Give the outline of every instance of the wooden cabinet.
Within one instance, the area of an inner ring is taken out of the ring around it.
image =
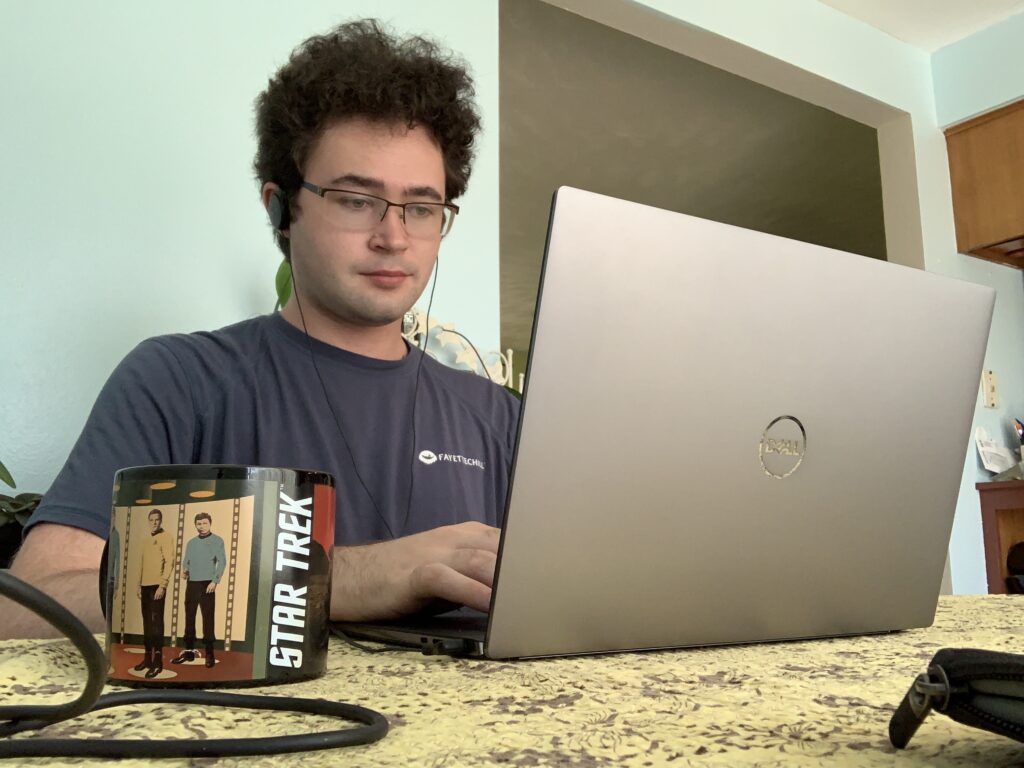
[[[947,129],[946,134],[952,189],[958,251],[1024,269],[1024,99],[1008,106]]]
[[[1006,594],[1008,590],[1006,582],[1008,574],[1006,564],[1007,552],[1013,544],[1024,541],[1024,481],[979,482],[975,485],[980,494],[985,560],[989,594]]]

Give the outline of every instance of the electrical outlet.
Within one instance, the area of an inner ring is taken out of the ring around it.
[[[992,370],[987,369],[983,371],[982,380],[982,385],[984,405],[987,408],[993,409],[998,407],[999,400],[998,391],[998,377]]]

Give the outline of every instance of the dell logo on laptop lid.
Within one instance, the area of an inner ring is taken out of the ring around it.
[[[802,424],[796,417],[785,415],[776,418],[770,422],[763,432],[759,447],[759,457],[762,469],[769,476],[778,479],[783,479],[794,473],[802,462],[806,447],[806,433]]]

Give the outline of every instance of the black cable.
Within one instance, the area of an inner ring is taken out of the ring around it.
[[[329,397],[325,383],[316,361],[316,357],[304,317],[293,267],[291,271],[292,290],[300,316],[312,363],[326,402],[349,456],[358,481],[372,504],[375,512],[384,525],[391,540],[396,537],[359,471],[353,453],[342,428],[340,420]],[[418,400],[418,390],[422,366],[429,338],[429,319],[435,292],[439,267],[439,255],[435,260],[434,272],[425,320],[425,329],[419,346],[420,358],[417,364],[413,395],[411,420],[412,444],[409,472],[409,485],[406,508],[401,527],[399,532],[405,533],[411,511],[415,473],[416,447],[416,412]],[[448,330],[466,341],[474,351],[488,379],[494,383],[481,355],[473,343],[462,333],[452,330]]]
[[[149,704],[175,704],[230,707],[322,715],[364,723],[363,727],[288,736],[215,739],[127,740],[95,739],[23,739],[0,742],[0,757],[107,757],[128,758],[151,757],[230,757],[277,754],[319,750],[372,743],[383,737],[389,728],[386,719],[378,713],[358,706],[318,699],[305,699],[212,692],[180,691],[140,691],[106,694],[99,698],[93,711],[122,706]],[[28,721],[20,731],[48,726],[51,721]]]
[[[409,486],[406,509],[402,524],[401,531],[405,533],[410,513],[415,473],[416,447],[416,409],[418,398],[418,389],[422,365],[425,357],[429,334],[429,318],[439,271],[439,253],[435,258],[434,272],[425,320],[425,328],[420,349],[420,358],[417,364],[416,376],[414,385],[412,409],[412,448],[410,457],[409,478]]]
[[[359,642],[350,636],[334,623],[329,625],[330,632],[350,646],[362,652],[369,653],[400,652],[406,653],[416,649],[408,645],[403,645],[387,643],[379,640],[372,641],[378,643],[380,647],[375,647]]]
[[[79,697],[74,701],[56,705],[0,705],[0,720],[14,720],[29,719],[48,722],[54,722],[75,717],[89,711],[98,699],[104,686],[107,664],[104,654],[92,634],[85,625],[61,605],[44,593],[15,577],[5,570],[0,570],[0,593],[44,619],[71,641],[83,656],[88,670],[88,679]],[[8,735],[9,724],[0,724],[0,736]]]
[[[444,332],[451,333],[460,337],[466,341],[475,353],[487,378],[493,383],[494,382],[481,355],[475,346],[469,338],[460,332],[453,329],[444,329]]]
[[[382,714],[363,707],[320,699],[306,699],[198,691],[134,691],[100,695],[108,665],[103,652],[84,624],[53,599],[5,571],[0,571],[0,594],[13,600],[47,621],[74,643],[85,659],[88,670],[88,680],[79,698],[67,704],[53,705],[0,706],[0,737],[37,729],[87,713],[119,706],[146,704],[177,704],[233,707],[323,715],[363,723],[361,727],[277,737],[214,739],[131,740],[34,738],[0,741],[0,759],[11,757],[232,757],[309,751],[372,743],[382,738],[388,732],[388,723]]]
[[[336,427],[350,458],[354,472],[360,484],[373,506],[375,512],[383,524],[391,539],[395,539],[395,535],[371,492],[360,474],[355,458],[330,398],[324,381],[316,361],[316,357],[311,339],[305,321],[293,268],[292,277],[293,294],[295,298],[313,367],[322,390],[327,405],[332,415]]]

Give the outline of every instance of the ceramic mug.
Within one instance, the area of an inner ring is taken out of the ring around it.
[[[100,595],[107,621],[106,644],[109,680],[120,683],[177,687],[218,687],[286,683],[322,676],[326,666],[335,512],[334,478],[325,472],[235,465],[164,465],[127,468],[116,472],[110,534],[101,564]]]

